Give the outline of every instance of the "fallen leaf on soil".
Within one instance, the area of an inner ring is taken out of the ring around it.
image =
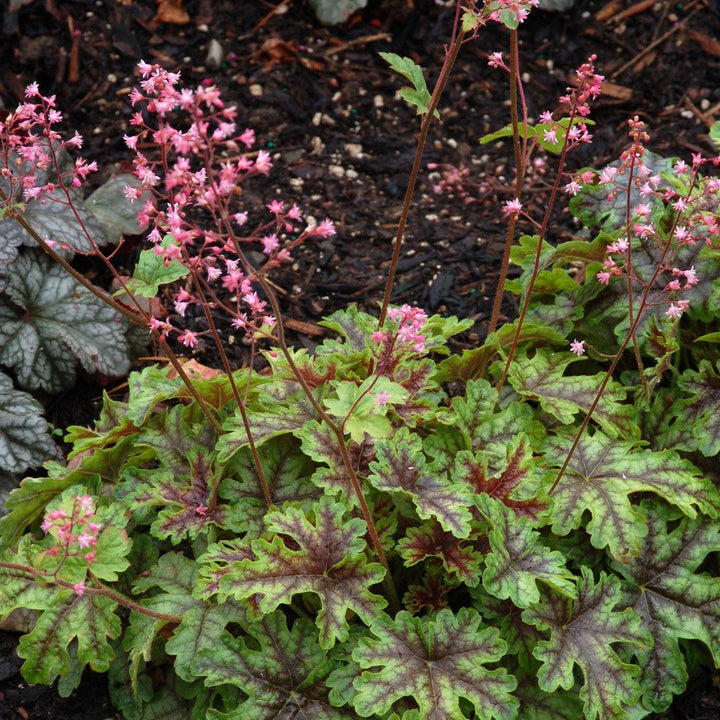
[[[688,35],[693,41],[697,42],[704,51],[716,57],[720,57],[720,42],[714,38],[692,30],[688,30]]]
[[[189,24],[191,18],[182,6],[182,0],[159,0],[157,13],[153,19],[156,22],[162,22],[181,25]]]

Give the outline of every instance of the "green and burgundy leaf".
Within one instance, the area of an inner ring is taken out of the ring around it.
[[[453,398],[452,407],[456,416],[455,425],[471,443],[467,449],[486,451],[488,444],[495,443],[502,445],[509,443],[520,433],[525,433],[533,441],[543,438],[545,434],[543,426],[533,418],[532,408],[526,403],[513,403],[501,410],[497,409],[498,396],[496,391],[487,380],[468,381],[465,389],[466,393],[464,397]]]
[[[584,360],[570,353],[553,352],[540,347],[531,358],[523,353],[518,354],[511,366],[508,378],[515,391],[528,400],[538,401],[545,412],[549,413],[562,423],[568,425],[575,421],[578,414],[586,414],[594,402],[605,375],[604,371],[593,376],[581,375],[564,375],[569,364]],[[591,418],[608,434],[614,437],[634,439],[640,435],[635,410],[632,405],[624,404],[626,392],[618,382],[610,381],[606,386]]]
[[[375,638],[361,638],[351,657],[365,670],[354,682],[357,694],[354,700],[355,709],[361,717],[387,714],[397,701],[410,697],[419,707],[419,715],[426,720],[459,720],[468,717],[462,708],[461,697],[469,701],[480,718],[510,720],[517,714],[517,702],[511,694],[516,685],[515,679],[502,668],[490,670],[485,665],[501,660],[507,648],[496,629],[485,627],[479,614],[471,608],[461,608],[456,615],[451,610],[442,610],[431,617],[418,618],[403,610],[392,619],[383,615],[370,628]]]
[[[312,420],[305,423],[295,434],[302,442],[302,451],[316,462],[323,464],[311,476],[311,481],[328,494],[339,496],[348,504],[357,505],[358,501],[353,485],[344,464],[337,437],[326,423]],[[358,475],[367,475],[369,463],[374,454],[374,444],[366,438],[362,443],[346,442],[346,451]]]
[[[116,653],[108,640],[120,637],[121,625],[119,617],[115,613],[117,602],[102,595],[86,593],[81,596],[72,590],[56,589],[56,600],[44,606],[32,631],[21,638],[17,652],[25,661],[22,667],[23,676],[31,683],[50,685],[58,676],[67,676],[71,670],[72,659],[70,653],[71,642],[75,644],[77,661],[83,666],[89,664],[92,669],[99,672],[106,672]]]
[[[532,454],[525,436],[521,434],[510,443],[506,449],[507,454],[501,470],[491,475],[488,471],[486,454],[482,451],[475,452],[461,451],[457,453],[453,473],[454,477],[469,484],[476,495],[484,493],[501,501],[519,515],[534,521],[547,509],[547,501],[539,498],[539,479],[533,471],[537,463]]]
[[[422,440],[417,434],[410,434],[408,428],[401,428],[391,440],[379,440],[376,444],[376,460],[370,464],[369,482],[377,489],[385,492],[398,493],[409,496],[415,505],[420,518],[427,519],[434,516],[445,530],[459,537],[468,537],[470,530],[472,496],[470,487],[465,482],[450,482],[438,476],[430,470],[425,461],[422,451]]]
[[[200,651],[192,665],[193,674],[203,677],[205,684],[210,687],[232,685],[240,688],[246,698],[229,717],[235,720],[273,720],[281,718],[306,718],[314,720],[353,720],[354,714],[347,709],[333,707],[328,698],[328,688],[325,681],[336,663],[328,659],[326,650],[318,645],[315,630],[312,623],[302,618],[295,620],[290,630],[284,615],[277,611],[256,622],[245,624],[249,642],[242,637],[233,638],[226,634],[211,648]]]
[[[274,534],[271,540],[261,538],[251,543],[256,560],[244,560],[234,564],[230,572],[220,579],[220,590],[241,600],[260,595],[256,605],[262,614],[270,613],[281,604],[290,604],[294,595],[309,592],[318,596],[322,605],[317,617],[321,646],[328,648],[347,638],[349,627],[346,617],[348,611],[352,611],[369,625],[386,605],[386,600],[368,589],[383,579],[385,571],[381,565],[368,562],[365,552],[365,522],[358,518],[346,518],[346,507],[324,496],[317,501],[311,514],[293,505],[267,515],[267,527]]]
[[[151,481],[137,485],[127,497],[128,506],[135,510],[147,508],[161,508],[151,526],[151,532],[158,539],[169,539],[174,545],[186,538],[195,538],[212,526],[224,526],[228,515],[228,506],[220,505],[211,506],[211,489],[218,481],[215,470],[201,451],[194,451],[189,455],[190,469],[185,473],[180,475],[168,470],[160,469],[152,471]]]
[[[577,600],[547,593],[543,601],[522,612],[523,621],[550,633],[550,639],[538,642],[533,654],[542,663],[538,673],[538,685],[546,692],[553,692],[559,687],[569,691],[576,683],[573,669],[577,665],[583,674],[583,684],[579,693],[587,720],[625,720],[629,706],[637,702],[641,689],[637,681],[640,670],[639,666],[623,661],[612,645],[619,643],[640,649],[652,646],[652,639],[637,613],[629,607],[621,611],[614,609],[624,601],[619,578],[602,573],[596,585],[591,571],[583,567],[577,583]]]
[[[541,600],[537,582],[541,581],[563,595],[575,598],[575,578],[565,565],[565,559],[562,553],[551,550],[542,543],[539,533],[535,530],[531,521],[524,517],[518,516],[502,502],[484,494],[475,499],[480,511],[493,524],[488,536],[491,550],[485,559],[486,567],[482,575],[483,585],[488,592],[501,599],[511,599],[516,606],[522,608],[530,607]]]
[[[614,567],[633,587],[627,593],[630,604],[653,634],[653,646],[635,651],[642,669],[643,705],[650,710],[660,713],[669,706],[674,695],[684,692],[688,676],[684,657],[679,645],[679,638],[695,640],[706,645],[716,665],[720,665],[720,582],[710,574],[698,571],[708,555],[720,552],[720,525],[706,517],[683,518],[677,510],[657,501],[647,499],[640,505],[647,518],[648,532],[638,557],[628,564],[614,563]]]
[[[311,480],[315,465],[309,457],[301,452],[299,441],[287,435],[269,440],[259,454],[260,463],[273,503],[280,508],[287,502],[310,503],[319,497],[320,491]],[[258,537],[264,528],[264,519],[267,512],[267,504],[255,465],[254,459],[249,447],[243,447],[228,461],[224,471],[225,477],[220,486],[219,495],[229,503],[227,522],[227,528],[251,537]]]
[[[218,593],[219,601],[224,602],[227,594],[220,591],[220,585],[222,578],[233,572],[236,563],[246,560],[255,560],[256,558],[247,541],[239,539],[224,541],[209,546],[206,553],[199,558],[198,562],[200,566],[198,587],[201,597],[205,598]]]
[[[685,515],[693,518],[699,510],[716,518],[720,504],[717,491],[709,480],[701,475],[697,468],[674,452],[639,449],[632,443],[610,438],[598,430],[593,435],[583,434],[575,450],[565,473],[555,489],[551,511],[554,533],[564,535],[581,526],[584,512],[589,512],[593,518],[584,525],[596,548],[607,548],[615,559],[629,561],[638,555],[647,529],[645,516],[630,502],[629,494],[648,492],[654,493],[682,510]],[[548,442],[546,456],[551,464],[560,467],[566,457],[573,439],[568,435],[557,437]]]
[[[438,562],[437,564],[428,566],[420,583],[409,584],[407,590],[403,596],[402,601],[403,607],[413,615],[417,615],[424,611],[432,613],[448,608],[448,593],[457,586],[457,583],[451,583],[442,565]]]
[[[437,521],[431,519],[424,522],[418,527],[412,527],[407,530],[406,535],[397,542],[397,548],[408,566],[412,566],[429,557],[440,558],[445,569],[470,586],[477,584],[480,579],[480,565],[482,561],[482,555],[475,550],[468,542],[464,542],[451,533],[444,530]]]

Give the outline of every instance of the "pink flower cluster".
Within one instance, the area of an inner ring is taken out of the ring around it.
[[[25,90],[26,102],[21,104],[0,123],[0,176],[3,180],[8,206],[19,203],[47,199],[65,204],[71,204],[69,193],[71,189],[80,187],[89,174],[98,170],[95,162],[87,162],[80,157],[71,165],[60,162],[61,152],[68,150],[76,150],[82,147],[82,138],[77,132],[70,138],[64,141],[55,128],[62,120],[62,115],[56,108],[55,96],[44,96],[40,94],[37,83],[33,83]],[[40,171],[47,182],[39,183]]]
[[[388,320],[395,326],[390,330],[376,331],[371,335],[371,339],[378,345],[384,345],[384,351],[406,352],[423,353],[425,349],[425,343],[426,337],[423,333],[423,329],[428,316],[422,309],[406,304],[396,308],[390,308],[387,313]]]
[[[237,129],[237,109],[224,104],[218,89],[210,83],[204,83],[194,90],[177,87],[180,77],[157,66],[141,62],[139,66],[141,77],[140,87],[133,90],[130,97],[133,107],[143,107],[132,115],[131,124],[138,133],[125,136],[125,143],[135,152],[134,171],[141,184],[138,188],[126,187],[126,197],[131,200],[139,199],[147,190],[151,198],[142,207],[138,220],[151,226],[148,238],[165,262],[180,261],[191,271],[192,284],[179,291],[173,301],[176,314],[183,318],[189,306],[211,304],[228,312],[233,327],[251,334],[273,325],[276,319],[267,313],[267,303],[258,296],[255,285],[271,270],[292,260],[292,250],[311,237],[328,238],[336,232],[331,220],[309,223],[302,229],[303,217],[297,205],[276,199],[265,206],[270,218],[247,231],[249,211],[237,206],[243,195],[243,183],[253,175],[268,175],[272,162],[267,151],[248,152],[256,138],[252,129]],[[164,319],[153,317],[149,324],[151,330],[158,331],[163,339],[171,332],[177,333],[179,342],[194,348],[205,331],[175,328],[169,317]],[[244,250],[249,244],[260,248],[266,260],[260,267],[250,262]],[[153,154],[142,152],[149,145]]]
[[[57,543],[48,551],[48,555],[62,555],[63,559],[72,556],[82,556],[89,566],[96,558],[95,548],[100,527],[95,521],[95,508],[94,501],[88,494],[73,497],[72,502],[53,510],[48,510],[41,525],[42,530],[48,535],[52,535]]]

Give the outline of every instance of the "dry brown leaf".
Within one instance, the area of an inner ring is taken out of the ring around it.
[[[694,41],[698,43],[705,52],[716,57],[720,57],[720,42],[716,39],[712,37],[692,30],[688,30],[688,36]]]
[[[161,22],[182,25],[190,23],[190,17],[182,6],[182,0],[159,0],[157,13],[153,19],[154,22]]]
[[[192,377],[208,380],[218,376],[222,374],[222,371],[204,365],[194,359],[191,359],[186,361],[182,362],[182,367],[186,374]],[[172,379],[178,376],[177,371],[171,367],[168,373],[168,378]]]

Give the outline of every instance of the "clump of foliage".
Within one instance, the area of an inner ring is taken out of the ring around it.
[[[268,273],[289,259],[298,243],[335,232],[331,221],[303,226],[301,209],[275,199],[252,231],[245,211],[237,211],[235,186],[271,167],[266,153],[244,154],[254,141],[213,87],[177,90],[178,76],[141,63],[142,85],[131,94],[136,132],[125,140],[135,150],[140,139],[156,142],[159,159],[135,153],[139,187],[126,189],[129,199],[150,192],[140,216],[152,229],[132,280],[120,278],[123,300],[106,298],[115,309],[149,329],[168,354],[168,367],[150,366],[130,375],[126,399],[106,399],[94,428],[68,428],[69,463],[47,462],[45,477],[27,478],[10,497],[0,527],[0,615],[22,608],[36,610],[36,622],[19,643],[25,678],[72,691],[86,666],[109,674],[114,702],[128,720],[170,715],[214,719],[295,717],[424,720],[543,718],[616,720],[664,711],[700,666],[720,666],[720,622],[718,457],[720,453],[720,371],[717,334],[720,256],[717,179],[703,173],[710,160],[665,161],[648,154],[645,126],[631,119],[629,148],[616,165],[571,174],[564,169],[567,152],[590,139],[589,103],[602,87],[592,57],[578,70],[578,82],[562,99],[563,117],[546,114],[532,127],[513,102],[511,124],[493,136],[512,136],[519,161],[516,190],[502,211],[508,219],[507,258],[520,272],[507,283],[505,261],[489,335],[480,348],[450,355],[446,341],[471,323],[388,302],[426,132],[460,46],[492,20],[511,29],[510,63],[495,53],[489,64],[507,72],[517,93],[517,29],[530,6],[494,2],[459,10],[444,66],[432,94],[412,60],[386,57],[414,86],[404,93],[421,115],[420,141],[379,318],[350,307],[323,321],[332,335],[312,353],[288,347]],[[558,154],[560,164],[544,218],[532,218],[520,202],[525,167],[537,146]],[[268,364],[268,372],[231,369],[217,329],[221,310]],[[169,349],[170,335],[191,349],[203,338],[216,342],[225,371],[213,377],[192,376]],[[571,209],[595,237],[553,245],[546,235],[559,190],[572,194]],[[159,319],[140,298],[173,291],[175,316]],[[516,293],[521,311],[516,321],[497,327],[503,290]],[[190,304],[205,314],[204,329],[178,326]],[[536,234],[514,238],[519,217],[531,222]],[[151,680],[160,665],[166,682],[158,689]],[[31,87],[33,103],[50,102]]]

